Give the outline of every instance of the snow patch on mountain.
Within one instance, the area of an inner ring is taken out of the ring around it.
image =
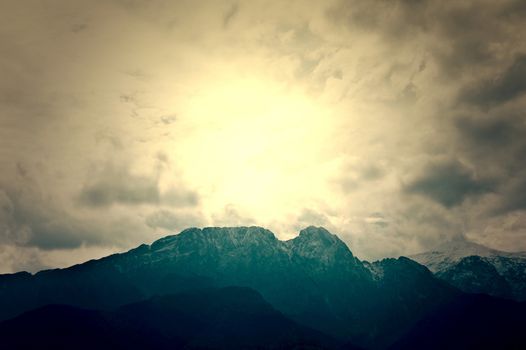
[[[480,244],[478,244],[469,240],[463,236],[459,236],[459,237],[441,244],[431,251],[410,256],[410,258],[426,266],[433,272],[438,272],[446,269],[457,263],[465,257],[474,256],[489,258],[493,257],[520,258],[526,259],[526,252],[506,252],[490,248]]]
[[[506,252],[489,248],[461,237],[443,244],[431,251],[411,256],[412,259],[426,266],[438,277],[448,282],[466,292],[475,293],[482,293],[505,298],[510,298],[521,301],[526,300],[526,252]]]

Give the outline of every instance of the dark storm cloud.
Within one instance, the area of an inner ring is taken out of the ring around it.
[[[176,207],[181,206],[196,206],[199,202],[199,198],[196,192],[183,189],[176,189],[172,188],[161,195],[161,199],[162,203],[167,205]]]
[[[65,212],[54,207],[54,203],[48,203],[37,193],[32,192],[28,186],[22,190],[1,186],[0,191],[0,222],[1,234],[0,239],[2,244],[10,244],[29,247],[33,246],[42,249],[66,249],[77,248],[84,243],[93,244],[100,242],[100,237],[89,233],[85,223],[76,219]]]
[[[447,79],[458,79],[463,76],[484,76],[488,71],[492,74],[513,61],[514,56],[520,55],[521,46],[517,44],[524,33],[523,25],[525,12],[518,11],[520,0],[499,2],[491,1],[429,2],[433,5],[427,13],[426,22],[432,39],[427,41],[426,45],[436,62],[440,65],[441,71]],[[492,98],[504,100],[511,97],[510,91],[506,91],[509,80],[500,86],[491,82],[496,76],[491,76],[488,83],[498,90]],[[481,99],[485,91],[479,91]],[[476,99],[476,93],[472,97]]]
[[[148,204],[155,205],[164,204],[172,206],[195,206],[198,202],[198,197],[196,193],[183,188],[183,189],[172,188],[163,193],[159,189],[159,179],[157,175],[152,176],[136,175],[130,172],[129,167],[118,165],[108,164],[97,174],[84,185],[78,197],[79,202],[83,205],[90,207],[97,208],[107,207],[115,204],[128,205],[135,205]]]
[[[480,81],[477,85],[468,87],[463,90],[459,96],[460,101],[484,107],[489,107],[509,101],[520,96],[526,92],[526,54],[521,54],[516,57],[511,65],[503,72],[487,80]]]
[[[422,0],[407,0],[387,1],[375,0],[371,1],[357,0],[342,0],[327,11],[327,15],[331,21],[335,21],[351,27],[355,27],[376,32],[390,39],[402,39],[418,30],[424,29],[426,25],[425,18],[425,13],[428,1]]]
[[[487,1],[466,1],[448,2],[417,0],[396,0],[392,1],[372,0],[341,0],[327,12],[328,19],[346,26],[353,32],[360,30],[377,35],[384,39],[384,44],[391,49],[397,50],[413,41],[419,41],[419,47],[425,51],[440,68],[445,77],[460,76],[473,71],[474,68],[500,66],[499,58],[508,59],[508,55],[520,49],[513,43],[521,37],[521,26],[525,18],[526,12],[522,1],[495,2]],[[512,92],[503,88],[501,98],[507,98]]]
[[[521,134],[520,123],[515,119],[500,117],[487,118],[481,117],[462,117],[455,120],[455,125],[461,136],[464,140],[471,143],[474,147],[483,149],[485,151],[489,151],[512,145]]]
[[[495,53],[491,48],[492,44],[501,40],[506,34],[500,22],[495,20],[495,10],[499,8],[487,4],[479,4],[475,2],[457,2],[437,9],[437,17],[430,17],[437,43],[442,45],[429,45],[436,60],[440,65],[443,73],[451,76],[463,74],[465,68],[476,67],[484,64],[493,63]]]
[[[502,196],[501,200],[494,209],[493,212],[494,215],[498,215],[516,211],[526,209],[526,170],[525,172],[513,178],[507,180],[510,183],[505,186],[504,192],[504,196]]]
[[[9,167],[4,168],[3,178],[0,178],[0,245],[4,251],[10,252],[17,247],[26,251],[23,258],[17,261],[30,261],[35,267],[38,250],[71,249],[78,248],[84,245],[98,245],[105,241],[110,241],[115,238],[106,234],[108,230],[100,230],[91,222],[87,222],[68,212],[62,197],[50,191],[49,187],[42,185],[39,178],[49,171],[44,165],[32,165],[19,162]]]
[[[14,169],[15,176],[8,179],[0,179],[0,249],[10,254],[18,248],[25,253],[17,261],[24,264],[28,263],[33,266],[32,271],[36,270],[38,265],[36,260],[40,255],[39,251],[62,250],[68,250],[87,247],[120,246],[128,247],[131,242],[135,243],[145,228],[144,222],[135,215],[121,217],[98,215],[94,217],[82,215],[79,211],[71,211],[76,207],[71,205],[69,200],[51,191],[49,187],[39,183],[39,178],[46,170],[29,166],[24,164],[18,164]],[[10,265],[14,268],[14,261]]]
[[[503,111],[490,115],[479,115],[475,117],[456,118],[455,125],[458,135],[458,151],[482,173],[491,172],[496,175],[493,177],[495,194],[497,195],[495,202],[491,204],[490,215],[500,215],[526,208],[526,150],[526,119],[522,111]]]
[[[372,213],[367,217],[365,218],[365,222],[371,225],[375,225],[384,228],[388,226],[389,226],[389,222],[382,213],[374,212],[376,213]]]
[[[424,174],[407,185],[404,190],[408,193],[417,194],[424,196],[449,208],[461,204],[467,197],[485,193],[491,191],[492,185],[490,181],[482,181],[476,178],[474,174],[460,163],[455,161],[449,161],[439,164],[434,164],[425,169]]]
[[[180,220],[178,216],[173,213],[169,211],[164,210],[160,210],[151,214],[147,217],[145,221],[148,226],[154,228],[158,228],[158,227],[172,230],[176,228],[180,225]]]
[[[128,169],[108,166],[96,179],[90,180],[83,188],[79,196],[80,202],[84,205],[92,207],[103,207],[118,203],[133,205],[140,204],[156,204],[160,202],[160,195],[156,178],[134,175],[129,173]]]
[[[358,165],[352,165],[346,166],[340,178],[335,182],[346,192],[350,192],[354,191],[358,189],[364,185],[374,181],[382,179],[386,175],[387,171],[380,163],[376,164],[372,162],[367,163]]]
[[[475,116],[466,117],[466,116],[455,118],[454,123],[458,145],[457,144],[458,151],[463,153],[466,158],[470,159],[473,164],[478,165],[481,171],[492,166],[498,166],[501,173],[510,176],[514,175],[526,169],[526,116],[523,111],[509,110],[503,110],[487,115],[480,113],[475,113]],[[520,104],[517,108],[521,108]]]

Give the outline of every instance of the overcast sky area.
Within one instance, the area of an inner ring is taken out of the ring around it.
[[[513,251],[526,250],[526,2],[522,0],[483,1],[367,0],[273,1],[9,0],[0,2],[0,272],[60,267],[132,248],[191,226],[261,225],[273,231],[279,239],[290,239],[308,225],[324,226],[345,241],[359,258],[370,259],[418,253],[461,235],[492,248]]]

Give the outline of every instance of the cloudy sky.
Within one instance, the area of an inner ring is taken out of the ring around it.
[[[502,250],[526,250],[526,2],[519,0],[485,1],[378,0],[284,1],[9,0],[0,2],[0,273],[62,266],[124,250],[191,226],[261,225],[270,229],[282,240],[293,237],[307,225],[322,225],[340,236],[360,258],[371,259],[420,252],[459,235]]]

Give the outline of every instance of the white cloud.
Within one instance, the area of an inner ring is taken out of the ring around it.
[[[271,1],[229,2],[207,1],[116,1],[72,2],[59,0],[42,7],[38,2],[6,2],[0,5],[2,44],[0,99],[0,182],[7,188],[25,188],[23,202],[3,199],[0,226],[12,247],[71,242],[70,251],[130,247],[180,227],[181,223],[211,225],[252,223],[268,227],[285,239],[295,233],[296,225],[322,222],[345,239],[359,256],[370,258],[409,253],[432,246],[445,236],[467,231],[489,244],[526,249],[516,226],[497,229],[497,223],[524,210],[523,201],[512,189],[521,187],[524,169],[513,165],[523,152],[523,142],[488,147],[479,133],[498,124],[492,120],[506,114],[517,140],[523,133],[524,88],[509,77],[522,74],[520,52],[525,52],[523,11],[516,1],[493,2],[373,1]],[[490,178],[495,182],[494,193],[470,197],[451,194],[455,205],[446,209],[425,193],[410,195],[404,190],[425,164],[441,161],[460,162],[470,169],[470,179]],[[38,222],[13,216],[13,205],[38,215]],[[476,87],[492,79],[502,83],[485,90]],[[473,98],[495,93],[489,106]],[[499,137],[506,141],[510,135],[505,127]],[[496,207],[510,211],[495,216]],[[490,122],[476,123],[482,114]],[[483,93],[469,95],[470,88]]]

